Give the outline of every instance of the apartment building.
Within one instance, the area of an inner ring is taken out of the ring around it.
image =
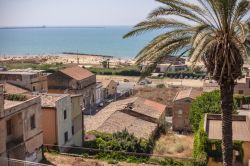
[[[30,91],[37,92],[45,92],[48,90],[47,81],[47,75],[40,70],[16,70],[12,71],[0,71],[0,83],[2,83],[7,82],[12,84],[26,89]]]
[[[57,94],[41,94],[42,106],[43,118],[44,144],[58,145],[67,146],[69,145],[82,146],[84,128],[83,127],[83,114],[82,110],[83,104],[82,100],[82,95]]]
[[[0,165],[8,165],[7,160],[3,160],[8,157],[10,158],[29,161],[34,162],[38,162],[42,160],[43,131],[42,130],[42,120],[41,101],[40,97],[36,97],[25,95],[25,98],[21,101],[17,101],[13,99],[8,98],[8,100],[4,99],[3,89],[3,85],[0,85],[0,139]]]
[[[72,66],[74,67],[69,67],[58,71],[48,76],[48,82],[49,92],[52,93],[58,93],[62,94],[66,93],[73,94],[81,94],[83,97],[83,104],[85,109],[85,113],[88,114],[95,114],[96,98],[96,76],[92,73],[89,71],[78,66]]]

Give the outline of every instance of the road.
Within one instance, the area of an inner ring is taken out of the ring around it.
[[[154,87],[159,84],[164,84],[166,86],[177,86],[194,87],[202,87],[204,82],[203,80],[184,79],[176,79],[164,78],[162,79],[150,79],[152,82],[152,84],[147,86],[152,86]],[[137,86],[134,88],[141,87],[135,84],[139,81],[139,77],[129,76],[113,76],[97,75],[97,79],[99,80],[106,79],[112,79],[119,82],[123,82],[125,78],[126,79],[130,81],[129,82]]]

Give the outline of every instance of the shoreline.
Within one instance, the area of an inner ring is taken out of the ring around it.
[[[8,64],[9,63],[33,63],[50,64],[54,64],[58,63],[65,64],[71,64],[86,65],[95,67],[96,66],[100,66],[103,61],[109,60],[109,62],[111,66],[127,65],[132,65],[135,63],[134,59],[117,58],[113,56],[102,55],[88,54],[81,53],[67,52],[63,52],[65,53],[53,54],[42,54],[16,55],[0,55],[0,62],[4,64],[4,63]]]

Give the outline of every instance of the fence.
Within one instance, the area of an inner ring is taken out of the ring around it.
[[[197,160],[190,157],[178,157],[174,156],[160,155],[145,153],[128,152],[124,151],[117,151],[111,150],[99,149],[80,147],[65,146],[53,145],[45,144],[44,146],[44,150],[49,152],[62,154],[63,155],[78,157],[82,157],[87,154],[88,156],[88,157],[92,158],[96,155],[100,153],[110,154],[115,153],[128,156],[132,156],[146,158],[150,159],[151,158],[156,158],[166,160],[182,162],[188,162],[194,164],[198,166],[200,165],[204,165],[206,164],[202,162]]]
[[[50,165],[39,163],[32,162],[21,160],[19,160],[11,158],[2,158],[4,157],[0,158],[0,165],[3,166],[52,166]]]

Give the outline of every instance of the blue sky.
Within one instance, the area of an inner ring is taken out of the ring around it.
[[[146,18],[147,14],[153,9],[160,5],[153,0],[0,0],[0,26],[40,26],[44,25],[49,26],[76,26],[99,25],[133,25]]]

